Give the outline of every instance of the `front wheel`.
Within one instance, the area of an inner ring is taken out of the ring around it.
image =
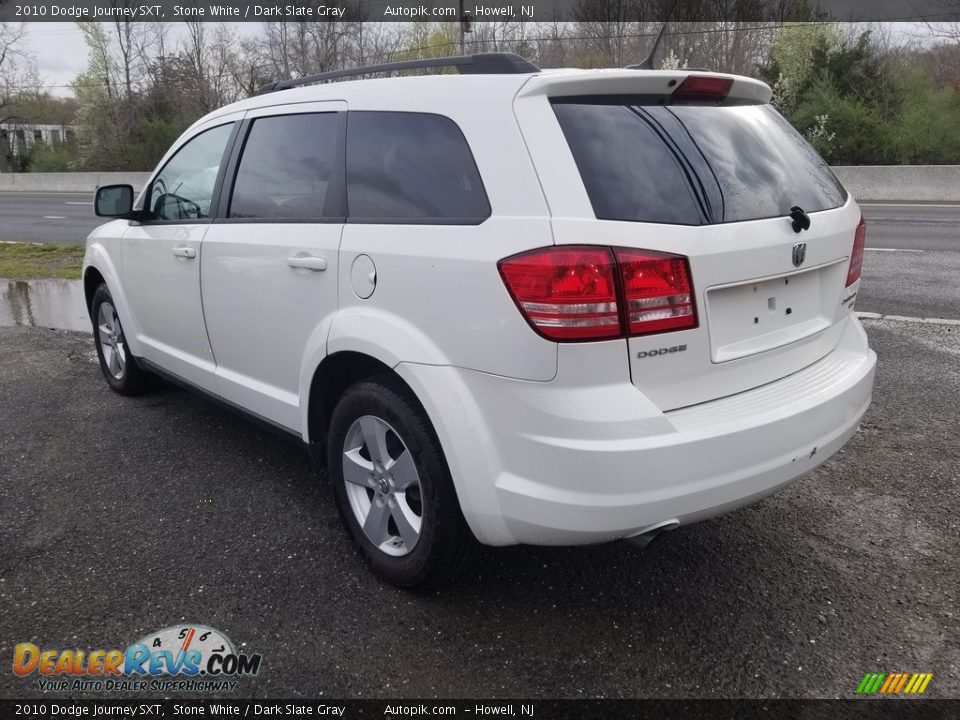
[[[475,542],[460,509],[444,456],[431,424],[421,406],[393,376],[382,376],[353,385],[344,395],[333,414],[328,442],[328,466],[342,517],[369,566],[377,575],[396,586],[412,588],[435,585],[451,577],[463,566]]]
[[[131,354],[112,298],[106,284],[101,284],[95,291],[91,305],[94,339],[101,368],[107,382],[113,390],[123,395],[137,395],[148,389],[152,376],[140,367]]]

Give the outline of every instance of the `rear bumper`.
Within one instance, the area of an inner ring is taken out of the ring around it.
[[[779,489],[828,459],[852,437],[870,402],[876,361],[860,323],[851,318],[836,349],[818,362],[779,381],[726,398],[662,414],[626,378],[608,385],[589,384],[588,377],[617,377],[625,364],[621,347],[602,360],[594,345],[588,368],[574,358],[561,358],[560,373],[551,383],[522,382],[453,368],[406,366],[402,372],[420,396],[437,427],[467,520],[480,541],[489,544],[580,544],[632,536],[671,520],[683,524],[707,518],[749,503]]]

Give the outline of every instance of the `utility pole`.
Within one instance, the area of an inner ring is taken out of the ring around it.
[[[472,18],[470,12],[464,10],[464,0],[459,0],[459,23],[460,29],[459,34],[460,56],[465,56],[465,33],[472,33]]]
[[[363,0],[358,0],[358,21],[359,25],[358,29],[359,59],[359,66],[365,66],[364,54],[363,33],[364,14],[363,7]]]

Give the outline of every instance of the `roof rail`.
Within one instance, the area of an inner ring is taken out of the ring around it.
[[[460,74],[523,74],[540,72],[540,68],[515,53],[477,53],[471,55],[403,61],[334,71],[269,83],[259,88],[257,95],[265,94],[300,86],[369,74],[414,69],[451,67],[457,69]]]

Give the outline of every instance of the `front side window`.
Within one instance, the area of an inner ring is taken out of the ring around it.
[[[327,208],[327,197],[337,149],[338,122],[336,113],[315,113],[265,117],[254,120],[244,146],[235,181],[228,216],[232,218],[253,219],[316,219],[337,213],[334,208]]]
[[[347,194],[350,219],[355,222],[423,221],[427,222],[478,223],[490,215],[490,206],[471,151],[459,127],[449,118],[434,114],[418,113],[350,111],[347,135]]]
[[[230,123],[203,132],[193,138],[180,148],[153,180],[149,194],[148,219],[155,222],[171,221],[200,220],[210,217],[210,211],[219,170],[234,125]]]

